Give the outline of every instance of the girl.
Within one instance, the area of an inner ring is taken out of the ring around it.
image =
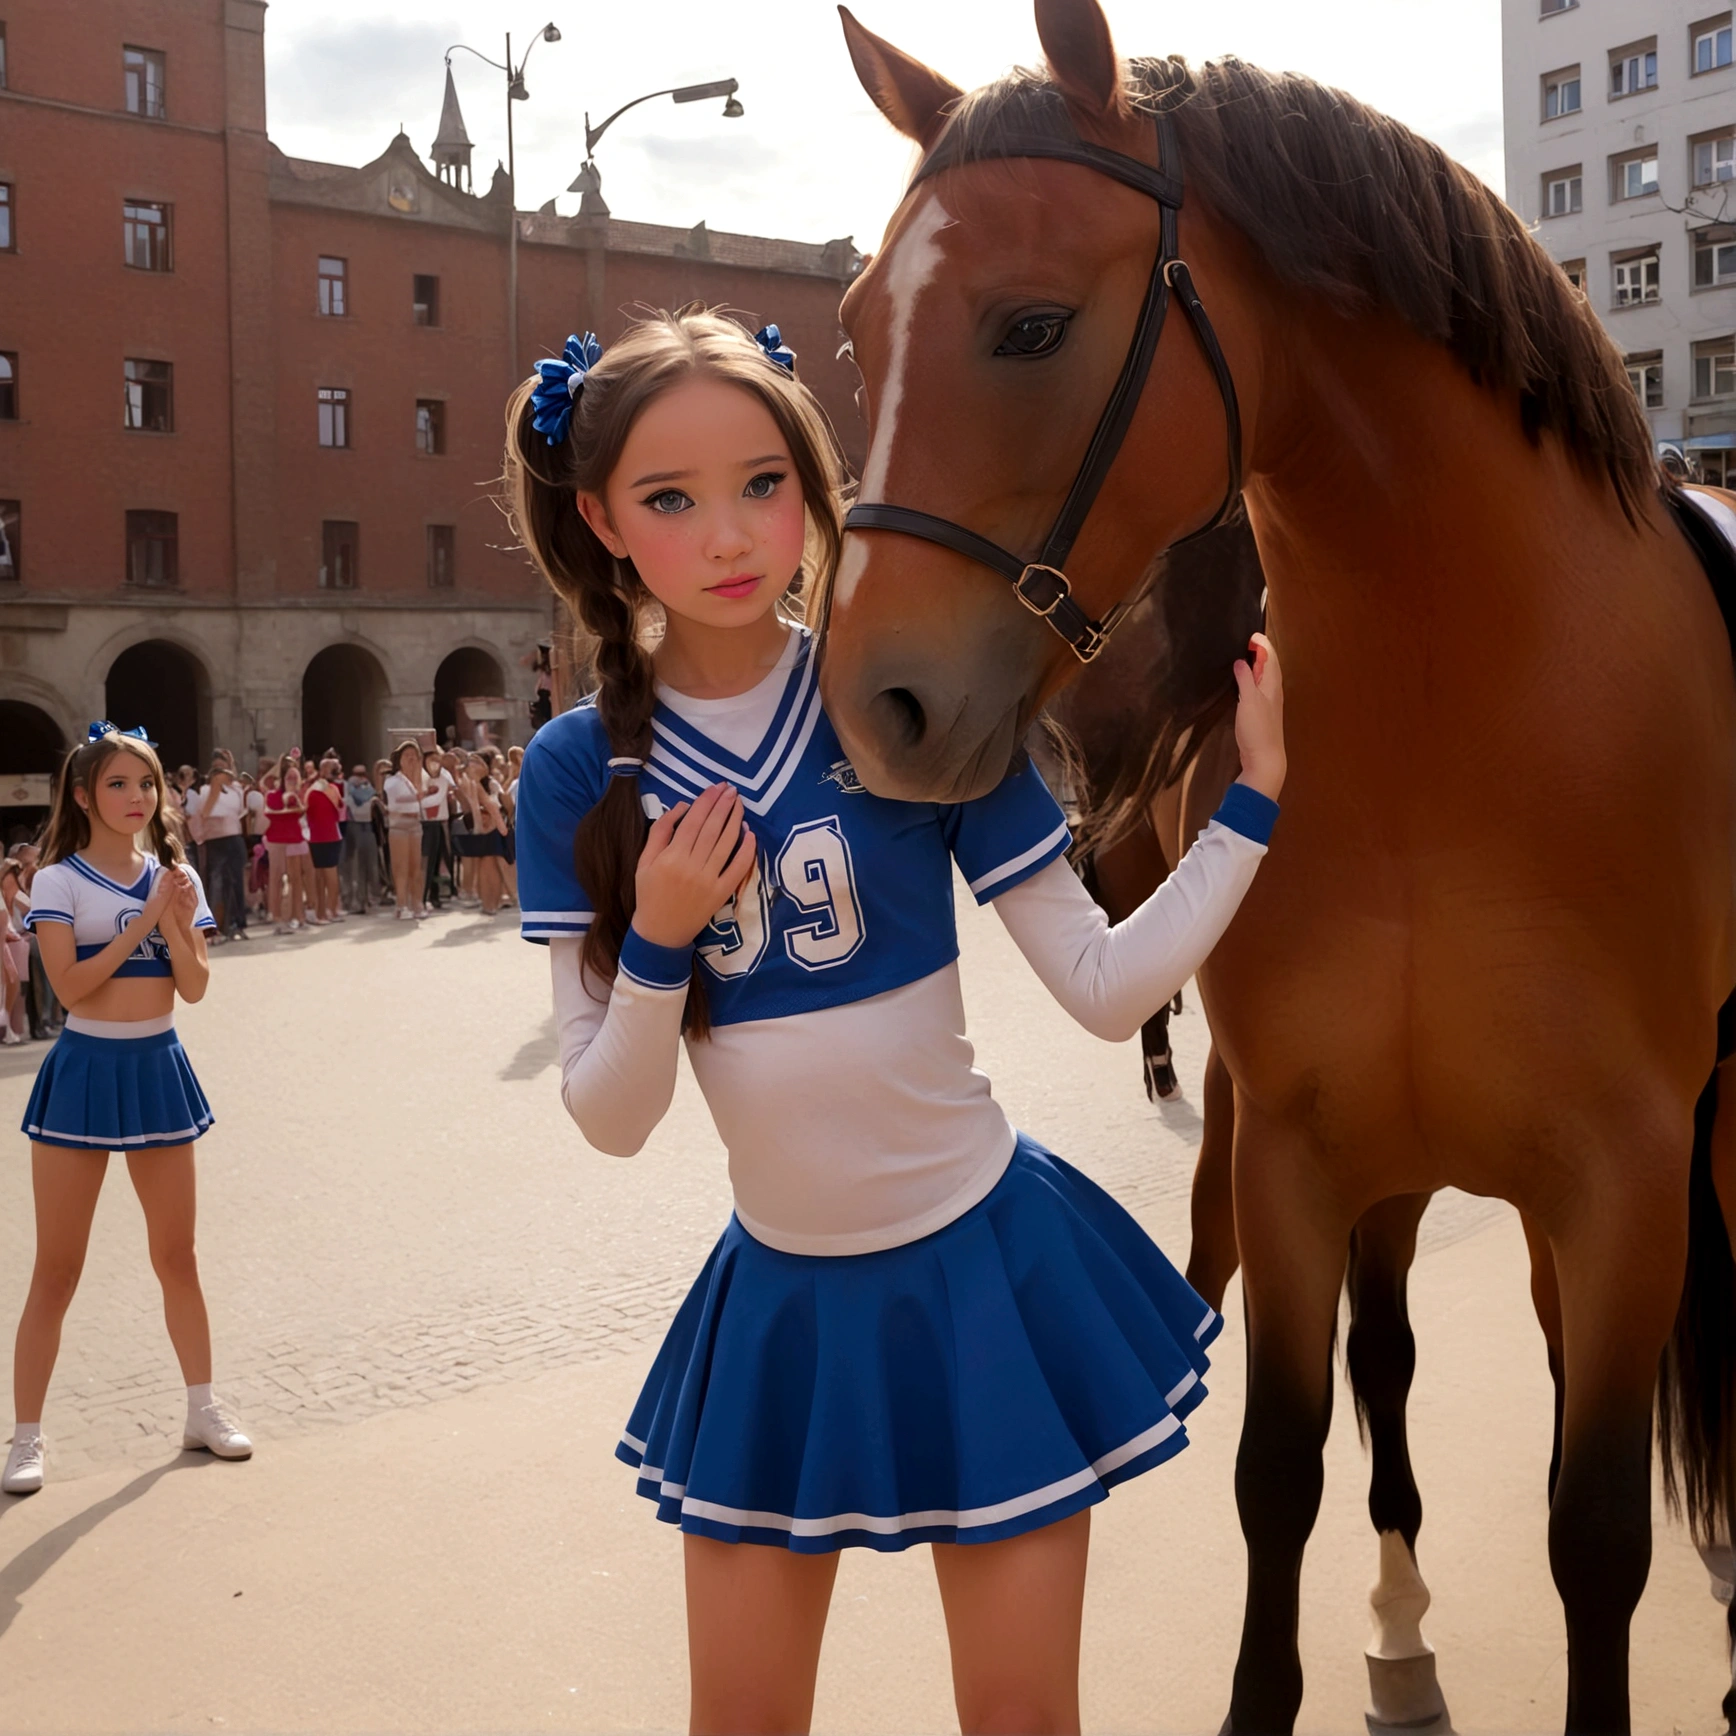
[[[163,1290],[166,1322],[188,1389],[183,1445],[233,1459],[249,1457],[252,1444],[212,1393],[209,1325],[194,1251],[195,1183],[192,1143],[211,1126],[213,1116],[173,1028],[174,997],[198,1002],[208,986],[206,935],[215,925],[199,881],[168,824],[163,769],[143,738],[95,723],[86,745],[68,755],[59,775],[29,916],[49,978],[69,1016],[40,1070],[22,1124],[31,1141],[37,1241],[34,1271],[17,1335],[14,1371],[16,1426],[0,1489],[13,1494],[34,1492],[44,1479],[41,1416],[65,1315],[82,1269],[91,1222],[111,1151],[123,1150],[146,1221],[150,1258]]]
[[[597,694],[538,730],[523,758],[518,815],[523,934],[550,944],[565,1104],[592,1145],[623,1156],[638,1150],[671,1103],[681,1037],[729,1152],[736,1210],[663,1343],[617,1451],[684,1542],[694,1730],[806,1729],[838,1549],[933,1543],[962,1728],[1077,1730],[1079,1635],[1091,1504],[1182,1448],[1218,1320],[1115,1201],[1006,1122],[965,1040],[952,898],[955,863],[1065,1008],[1099,1035],[1124,1040],[1189,977],[1225,928],[1259,864],[1284,773],[1278,665],[1260,640],[1257,673],[1238,663],[1243,780],[1162,891],[1113,931],[1066,864],[1067,824],[1028,762],[984,798],[954,806],[887,801],[865,790],[821,709],[811,639],[780,604],[804,575],[826,584],[841,546],[836,447],[772,327],[752,339],[726,319],[693,310],[640,323],[606,355],[578,338],[512,401],[506,469],[525,545],[596,641]]]
[[[480,754],[471,754],[468,762],[466,793],[471,822],[471,853],[475,861],[476,891],[483,914],[491,916],[499,911],[504,889],[503,870],[508,828],[502,805],[502,791],[493,777],[489,761]]]
[[[309,890],[310,860],[303,823],[302,776],[295,749],[283,755],[277,768],[277,784],[267,795],[265,804],[268,823],[265,836],[269,860],[271,915],[277,933],[296,932],[303,927]]]
[[[415,742],[405,740],[392,755],[392,769],[383,786],[397,920],[412,920],[427,915],[421,900],[422,878],[422,800],[425,782],[421,751]]]
[[[305,792],[306,823],[308,836],[308,862],[315,912],[310,921],[315,926],[344,919],[339,888],[339,871],[343,845],[342,816],[341,762],[328,758],[321,761]]]

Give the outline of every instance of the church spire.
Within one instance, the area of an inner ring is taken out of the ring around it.
[[[470,191],[472,141],[468,138],[449,63],[446,69],[444,97],[438,131],[433,144],[431,154],[439,179],[465,191]]]

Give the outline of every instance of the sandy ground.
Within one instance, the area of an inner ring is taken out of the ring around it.
[[[563,1118],[555,1089],[543,959],[498,922],[451,914],[417,932],[377,922],[219,952],[211,996],[182,1016],[183,1034],[221,1119],[201,1148],[202,1256],[218,1335],[220,1380],[260,1442],[252,1462],[229,1466],[174,1450],[179,1389],[160,1329],[136,1211],[116,1166],[48,1410],[51,1483],[38,1497],[0,1501],[0,1731],[593,1731],[682,1729],[686,1694],[679,1538],[654,1522],[610,1450],[670,1310],[728,1210],[720,1153],[690,1079],[646,1154],[627,1165],[590,1154]],[[1544,1553],[1549,1391],[1516,1220],[1502,1206],[1446,1195],[1427,1220],[1411,1298],[1421,1346],[1410,1432],[1426,1513],[1419,1554],[1436,1601],[1426,1624],[1460,1731],[1559,1729],[1565,1682],[1561,1618]],[[1242,1336],[1234,1298],[1189,1452],[1096,1509],[1084,1652],[1085,1724],[1096,1731],[1212,1731],[1222,1722],[1239,1627],[1244,1564],[1231,1483],[1241,1404]],[[1186,1183],[1199,1123],[1190,1108],[1145,1105],[1134,1048],[1097,1044],[1051,1007],[992,919],[964,912],[966,995],[979,1056],[1016,1119],[1111,1186],[1180,1260],[1186,1248]],[[815,1721],[822,1732],[952,1729],[944,1634],[925,1550],[895,1557],[848,1552],[833,1608]],[[1325,1501],[1303,1576],[1304,1730],[1360,1730],[1374,1541],[1365,1515],[1366,1468],[1345,1394],[1329,1442]],[[1634,1627],[1634,1727],[1659,1732],[1721,1729],[1722,1621],[1694,1552],[1660,1514],[1652,1577]],[[26,1146],[0,1172],[0,1335],[23,1297],[31,1246]],[[15,1127],[40,1050],[0,1056],[0,1113]],[[1196,1104],[1205,1032],[1195,1013],[1176,1026],[1182,1073]]]

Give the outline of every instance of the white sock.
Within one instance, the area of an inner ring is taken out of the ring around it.
[[[42,1433],[40,1422],[20,1422],[15,1423],[13,1438],[13,1444],[19,1444],[28,1440],[40,1438]]]
[[[212,1385],[208,1382],[200,1385],[191,1385],[187,1387],[188,1408],[189,1416],[193,1416],[213,1401]]]

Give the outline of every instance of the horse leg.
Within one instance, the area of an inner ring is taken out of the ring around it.
[[[1655,1385],[1660,1357],[1681,1303],[1687,1246],[1686,1177],[1669,1161],[1647,1161],[1640,1141],[1585,1169],[1581,1208],[1565,1227],[1552,1226],[1551,1241],[1562,1306],[1563,1384],[1561,1455],[1549,1519],[1549,1561],[1564,1607],[1568,1645],[1567,1730],[1574,1736],[1629,1731],[1629,1626],[1649,1573],[1651,1553],[1651,1447]]]
[[[1521,1212],[1520,1216],[1531,1262],[1531,1291],[1534,1309],[1545,1339],[1548,1366],[1553,1386],[1553,1427],[1552,1450],[1547,1483],[1547,1497],[1553,1502],[1561,1465],[1563,1418],[1563,1382],[1561,1301],[1553,1254],[1548,1238],[1540,1224],[1528,1214]]]
[[[1415,1366],[1415,1339],[1408,1320],[1407,1279],[1415,1255],[1417,1230],[1431,1195],[1419,1193],[1393,1197],[1365,1212],[1352,1235],[1347,1280],[1351,1313],[1346,1356],[1360,1426],[1373,1458],[1368,1510],[1380,1543],[1380,1572],[1370,1598],[1374,1629],[1367,1651],[1371,1706],[1366,1718],[1370,1732],[1448,1728],[1448,1714],[1438,1686],[1434,1651],[1422,1635],[1420,1622],[1431,1601],[1415,1557],[1423,1509],[1408,1452],[1406,1406]]]
[[[1226,1730],[1250,1736],[1288,1736],[1301,1703],[1303,1678],[1298,1646],[1299,1578],[1306,1543],[1317,1515],[1323,1484],[1323,1450],[1331,1415],[1333,1338],[1352,1220],[1333,1199],[1310,1144],[1296,1133],[1271,1126],[1238,1095],[1234,1166],[1234,1204],[1242,1260],[1248,1347],[1247,1397],[1234,1487],[1249,1560],[1245,1614]]]
[[[1187,1281],[1215,1309],[1221,1311],[1224,1295],[1238,1265],[1234,1200],[1232,1188],[1232,1158],[1235,1117],[1234,1089],[1229,1074],[1215,1048],[1208,1050],[1204,1084],[1203,1131],[1191,1196],[1192,1238],[1186,1272]]]

